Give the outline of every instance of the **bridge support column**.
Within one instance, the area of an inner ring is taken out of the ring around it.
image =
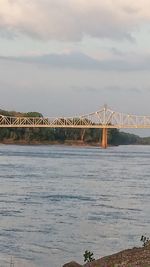
[[[102,143],[101,144],[102,148],[105,148],[106,149],[108,145],[108,141],[107,128],[102,128]]]

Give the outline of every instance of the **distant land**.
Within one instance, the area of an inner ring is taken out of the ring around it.
[[[72,129],[64,128],[0,128],[0,143],[11,144],[56,144],[79,145],[99,145],[101,141],[102,129],[76,129],[70,128]],[[123,145],[137,144],[150,145],[150,137],[140,137],[137,135],[132,134],[123,132],[117,129],[108,129],[108,144],[112,146]],[[36,112],[29,112],[25,113],[13,111],[9,111],[0,109],[0,113],[1,115],[18,117],[16,116],[25,117],[43,117],[42,113]]]

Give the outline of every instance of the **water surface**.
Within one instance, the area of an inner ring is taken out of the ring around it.
[[[127,247],[131,247],[141,245],[139,239],[142,234],[149,235],[150,213],[150,146],[128,146],[112,147],[105,150],[95,147],[40,146],[32,146],[0,145],[0,264],[3,266],[9,266],[10,257],[13,256],[15,263],[15,267],[19,266],[54,267],[60,267],[64,263],[73,259],[82,263],[83,259],[83,254],[86,249],[93,251],[96,258],[112,253]]]

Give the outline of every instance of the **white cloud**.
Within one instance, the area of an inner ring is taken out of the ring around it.
[[[0,30],[5,36],[12,35],[25,34],[28,36],[35,37],[41,39],[52,39],[60,41],[80,41],[84,35],[101,38],[120,39],[132,39],[132,34],[141,24],[150,22],[150,0],[104,0],[106,1],[98,0],[94,0],[90,1],[86,0],[15,0],[0,0]]]

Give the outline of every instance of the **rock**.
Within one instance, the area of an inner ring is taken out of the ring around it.
[[[76,262],[72,261],[72,262],[67,263],[64,265],[62,266],[65,267],[83,267],[83,265],[81,265]]]

